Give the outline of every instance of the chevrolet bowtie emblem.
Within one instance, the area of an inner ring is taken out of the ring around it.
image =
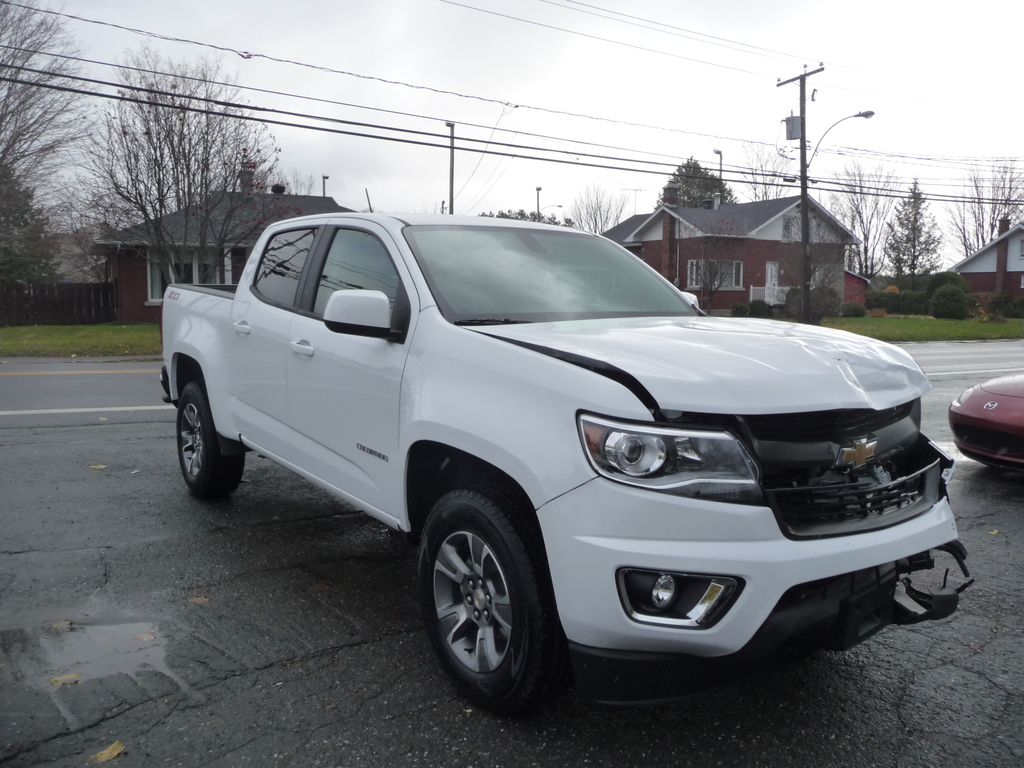
[[[860,439],[855,441],[853,447],[845,447],[840,450],[837,466],[851,464],[855,467],[859,467],[864,466],[868,459],[874,456],[877,444],[877,440]]]

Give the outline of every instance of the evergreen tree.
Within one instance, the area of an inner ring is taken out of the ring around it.
[[[0,281],[15,282],[51,282],[57,278],[57,270],[54,257],[54,239],[50,233],[47,219],[41,210],[35,205],[33,192],[21,183],[9,168],[0,166]]]
[[[737,202],[737,198],[728,185],[716,174],[705,169],[691,156],[687,161],[679,166],[669,179],[668,184],[678,187],[679,191],[679,206],[684,207],[700,207],[705,200],[712,199],[714,193],[721,193],[721,204],[733,204]],[[663,205],[663,199],[659,196],[657,207]]]
[[[906,198],[899,203],[885,241],[884,252],[894,276],[898,279],[907,277],[911,291],[916,289],[917,279],[935,271],[940,265],[939,249],[941,238],[936,221],[928,209],[928,203],[915,179]]]

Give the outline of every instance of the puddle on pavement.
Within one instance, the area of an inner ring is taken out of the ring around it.
[[[42,672],[46,677],[45,684],[50,685],[49,678],[70,674],[81,674],[81,681],[119,673],[131,674],[144,669],[166,670],[164,641],[155,624],[135,623],[93,626],[70,623],[65,626],[50,626],[39,638]]]

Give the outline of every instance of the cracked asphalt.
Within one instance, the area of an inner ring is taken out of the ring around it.
[[[249,454],[244,484],[230,500],[214,503],[192,500],[178,475],[171,422],[164,412],[68,424],[0,427],[0,767],[93,765],[91,756],[119,741],[124,751],[111,764],[127,766],[841,766],[845,767],[1008,766],[1024,764],[1024,623],[1022,619],[1024,517],[1020,502],[1024,478],[961,460],[950,492],[976,584],[963,595],[960,611],[945,621],[887,630],[846,654],[825,653],[734,687],[672,706],[617,708],[590,704],[570,692],[532,716],[505,720],[479,711],[454,694],[436,665],[420,623],[413,587],[414,550],[399,536],[265,459]],[[927,397],[925,430],[942,438],[941,403],[961,382],[952,380]]]

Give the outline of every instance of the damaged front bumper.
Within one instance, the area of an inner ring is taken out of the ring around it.
[[[913,587],[908,574],[935,568],[935,558],[931,550],[891,563],[794,586],[785,592],[754,636],[739,651],[723,656],[707,657],[688,654],[607,650],[570,642],[570,653],[578,692],[585,697],[607,703],[655,703],[690,697],[767,671],[821,649],[843,651],[859,644],[890,624],[910,624],[946,618],[957,610],[959,594],[973,583],[965,562],[966,550],[957,539],[934,549],[951,555],[968,581],[957,587],[950,586],[948,569],[941,586],[922,589]]]

